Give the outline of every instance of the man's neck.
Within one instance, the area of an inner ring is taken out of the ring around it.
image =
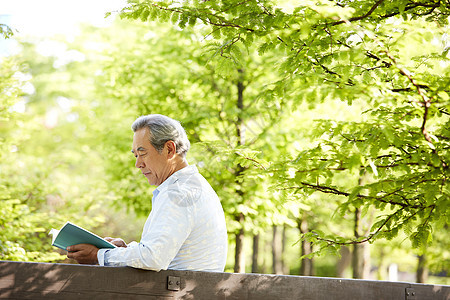
[[[172,174],[188,166],[188,164],[186,160],[183,160],[181,163],[177,164],[173,173]]]

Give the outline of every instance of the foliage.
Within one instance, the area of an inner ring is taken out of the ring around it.
[[[0,127],[1,151],[0,206],[2,214],[0,220],[1,259],[43,261],[59,261],[65,258],[51,246],[51,237],[47,234],[51,228],[59,228],[68,220],[89,228],[94,228],[105,221],[103,216],[96,216],[103,203],[109,196],[99,174],[103,174],[103,164],[97,164],[98,151],[91,151],[91,147],[95,147],[95,137],[85,128],[91,124],[90,109],[83,100],[76,102],[66,97],[76,97],[80,94],[74,91],[87,92],[76,84],[71,84],[71,76],[79,75],[80,71],[71,70],[69,77],[65,66],[59,68],[54,57],[43,56],[36,52],[35,45],[24,42],[21,56],[4,58],[2,62],[2,82]],[[92,126],[92,134],[97,133]]]
[[[42,189],[31,182],[13,175],[12,168],[23,167],[24,160],[19,162],[17,155],[18,147],[23,137],[12,135],[10,129],[21,124],[18,114],[12,109],[19,99],[23,83],[21,77],[23,66],[14,59],[4,58],[0,67],[1,76],[0,85],[0,158],[2,162],[0,169],[2,175],[0,182],[0,259],[7,260],[26,260],[49,261],[61,258],[56,253],[48,254],[42,253],[42,244],[40,240],[46,233],[46,226],[52,223],[46,220],[47,215],[36,210],[36,204],[33,200],[41,197]],[[29,199],[32,205],[27,205],[25,199]],[[33,172],[31,167],[28,172]],[[47,250],[51,247],[43,247]]]
[[[250,55],[240,71],[236,69],[230,73],[227,80],[215,74],[216,65],[207,65],[207,57],[201,55],[200,36],[190,31],[184,32],[170,26],[143,26],[138,24],[120,22],[108,33],[103,32],[103,41],[109,50],[103,58],[102,72],[97,81],[98,96],[123,102],[123,106],[137,115],[150,113],[155,111],[181,120],[195,148],[189,155],[190,163],[198,163],[202,172],[219,192],[227,213],[230,231],[233,232],[243,226],[249,230],[258,230],[259,226],[254,224],[267,224],[267,221],[257,221],[258,217],[266,218],[275,203],[265,202],[262,188],[263,182],[253,180],[258,174],[242,176],[236,181],[237,168],[239,164],[248,170],[256,151],[242,148],[240,139],[236,134],[238,117],[242,123],[242,130],[246,131],[244,143],[250,147],[267,151],[277,146],[273,142],[282,143],[283,139],[272,139],[273,145],[267,145],[278,126],[274,124],[280,111],[273,106],[280,105],[259,92],[270,75],[265,74],[264,63],[271,63],[271,58],[262,61],[251,59]],[[111,172],[114,190],[118,203],[126,203],[142,214],[148,214],[148,195],[146,183],[135,180],[135,172],[130,164],[130,156],[114,155],[108,164],[115,172]],[[237,207],[250,217],[248,224],[240,224],[235,221],[235,212]],[[246,91],[242,104],[247,109],[240,114],[237,103],[239,83]],[[246,193],[245,199],[237,194],[236,189]],[[110,153],[124,152],[111,148]],[[108,147],[115,147],[116,144],[108,143]],[[162,36],[171,36],[171,39],[163,39]],[[122,37],[128,39],[126,44],[122,41]],[[131,29],[134,33],[132,37],[128,34]]]
[[[402,229],[410,238],[414,248],[424,249],[437,231],[448,230],[449,184],[449,112],[448,25],[449,7],[438,1],[381,1],[304,1],[290,8],[270,1],[185,1],[181,2],[157,1],[129,1],[129,5],[123,9],[122,16],[131,19],[171,21],[181,28],[191,27],[209,34],[211,60],[217,63],[222,74],[228,75],[226,70],[243,64],[241,53],[256,46],[261,57],[282,54],[277,65],[278,79],[264,88],[263,94],[272,96],[281,95],[283,100],[294,99],[306,101],[312,104],[341,100],[351,104],[357,103],[367,108],[358,120],[319,120],[311,131],[314,146],[303,149],[292,160],[275,162],[268,170],[282,189],[290,189],[305,199],[315,193],[331,196],[340,206],[338,213],[343,216],[356,207],[366,212],[373,206],[380,212],[369,234],[356,240],[328,235],[317,231],[303,237],[317,244],[319,251],[328,251],[329,247],[371,241],[378,238],[392,239]],[[295,177],[287,176],[295,169]],[[269,162],[274,158],[262,157]]]
[[[0,24],[0,36],[3,36],[3,38],[7,39],[12,37],[14,33],[13,29],[7,25],[5,24]]]
[[[104,211],[111,202],[121,211],[124,206],[144,217],[150,210],[151,190],[134,167],[130,149],[132,138],[130,124],[140,114],[161,113],[182,120],[193,146],[188,158],[213,185],[222,200],[230,233],[265,233],[273,224],[295,227],[301,218],[307,218],[311,229],[301,237],[313,243],[317,254],[336,253],[340,246],[370,242],[384,249],[402,248],[406,253],[427,254],[433,271],[448,269],[449,146],[449,127],[448,8],[433,1],[318,1],[296,3],[267,1],[131,1],[121,15],[132,20],[115,22],[110,28],[85,27],[82,34],[70,42],[56,41],[66,49],[60,57],[38,53],[38,41],[22,43],[21,59],[2,60],[0,87],[0,212],[1,259],[53,261],[62,258],[51,252],[47,229],[59,227],[68,219],[92,229],[108,222],[98,230],[108,235],[111,228],[122,228],[134,223]],[[353,212],[361,209],[370,225],[363,236],[353,237]],[[25,94],[23,78],[34,87]],[[17,103],[27,108],[18,114]]]

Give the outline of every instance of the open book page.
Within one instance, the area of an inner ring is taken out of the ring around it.
[[[52,245],[54,244],[55,240],[58,235],[60,231],[60,230],[55,229],[51,229],[49,233],[51,236],[52,234]]]

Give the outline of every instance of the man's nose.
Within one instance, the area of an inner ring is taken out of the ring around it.
[[[145,165],[142,159],[143,158],[137,157],[136,160],[135,167],[138,168],[143,168]]]

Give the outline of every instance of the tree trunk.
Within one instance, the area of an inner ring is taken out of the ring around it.
[[[351,252],[349,248],[345,246],[341,246],[340,253],[341,257],[337,264],[336,269],[336,276],[339,278],[345,278],[346,276],[345,271],[350,265],[352,260],[352,256]]]
[[[244,81],[243,83],[244,77],[243,79],[244,70],[240,69],[238,70],[239,76],[237,86],[238,93],[237,96],[237,110],[238,108],[236,127],[236,133],[238,140],[238,145],[240,146],[245,144],[245,133],[244,122],[242,116],[242,114],[244,110],[244,95],[243,95],[245,88]]]
[[[313,259],[311,258],[303,258],[300,263],[300,275],[307,276],[312,276],[313,274]],[[305,215],[304,217],[303,215],[302,219],[297,220],[298,227],[300,231],[301,234],[305,234],[305,233],[309,232],[308,223]],[[312,246],[310,242],[303,240],[302,239],[301,246],[301,256],[307,255],[312,253]]]
[[[364,243],[360,244],[354,244],[352,260],[353,278],[358,279],[365,279],[369,278],[370,272],[370,251],[368,243]],[[355,210],[355,225],[354,230],[355,238],[357,239],[361,236],[360,233],[362,230],[361,212],[357,207]]]
[[[238,93],[237,97],[238,119],[236,125],[236,133],[238,141],[238,146],[245,145],[245,133],[243,125],[242,113],[244,108],[243,101],[243,92],[245,88],[243,81],[243,70],[239,69],[238,71],[240,75],[237,83]],[[244,244],[244,240],[245,232],[243,227],[242,227],[236,237],[235,265],[234,270],[235,273],[245,273],[245,255],[243,251]],[[237,179],[243,172],[246,169],[240,165],[238,165],[235,170],[236,182],[237,184],[242,185]],[[243,224],[245,217],[242,212],[239,212],[239,216],[237,218],[240,224]],[[242,189],[237,189],[236,192],[239,195],[243,202],[245,202],[244,197],[244,193]]]
[[[276,274],[283,274],[282,261],[282,238],[279,229],[274,224],[273,229],[272,249],[273,273]]]
[[[234,272],[237,273],[245,273],[245,255],[243,250],[244,240],[244,230],[242,227],[236,235],[236,242],[235,257],[235,261]],[[242,224],[244,220],[244,215],[241,213],[238,220],[240,224]]]
[[[257,234],[253,236],[253,243],[252,262],[252,273],[258,273],[259,271],[258,258],[259,260],[259,234]]]
[[[267,253],[270,253],[271,249],[271,240],[270,242],[267,235],[262,235],[262,244],[263,248],[262,255],[262,262],[260,270],[261,273],[266,274],[270,273],[270,270],[269,265],[271,265],[270,261],[269,261]]]
[[[282,245],[281,260],[282,270],[283,274],[287,275],[291,273],[290,272],[289,265],[286,263],[285,258],[285,253],[287,236],[287,226],[285,225],[283,226],[282,237]]]
[[[384,247],[381,247],[379,251],[379,255],[380,259],[378,266],[377,275],[377,280],[387,280],[388,276],[388,267],[386,262],[386,258],[385,251]]]
[[[352,277],[356,279],[361,278],[363,278],[362,269],[362,249],[359,244],[354,244],[353,246],[352,267],[353,272]],[[361,214],[360,210],[356,207],[354,218],[355,216],[354,232],[355,238],[359,238],[359,231]]]
[[[425,254],[418,256],[418,263],[416,275],[416,282],[419,283],[426,283],[427,279],[428,279],[428,271],[427,266],[426,268],[427,262],[426,256]]]

